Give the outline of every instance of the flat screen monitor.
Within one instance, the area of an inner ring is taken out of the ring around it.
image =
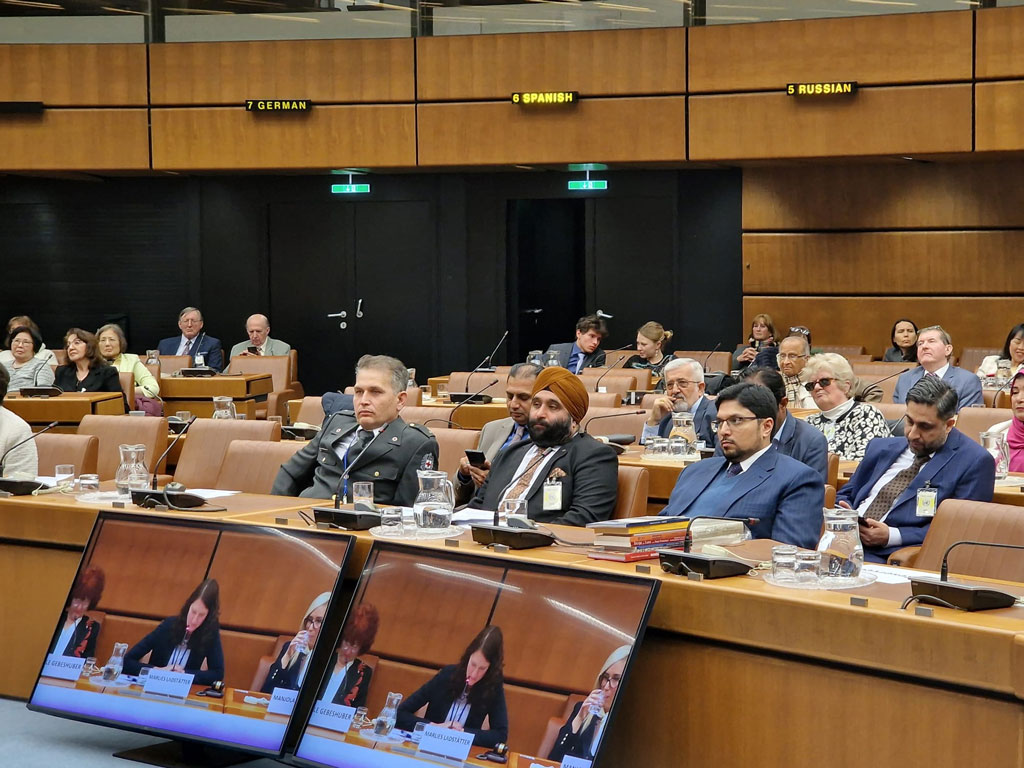
[[[58,617],[29,705],[31,709],[79,720],[279,756],[299,690],[319,656],[334,650],[321,640],[321,630],[342,621],[348,603],[333,606],[353,537],[321,532],[102,512],[98,517],[62,612]]]
[[[377,541],[371,550],[342,629],[335,641],[336,655],[321,677],[317,694],[291,761],[334,768],[414,768],[426,765],[488,765],[481,756],[494,751],[506,757],[508,765],[583,768],[594,764],[619,702],[659,584],[656,580],[547,566],[438,549],[413,548]]]

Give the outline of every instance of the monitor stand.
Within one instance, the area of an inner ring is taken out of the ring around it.
[[[230,749],[190,742],[172,740],[147,746],[114,753],[114,757],[166,768],[223,768],[257,760],[255,756]]]

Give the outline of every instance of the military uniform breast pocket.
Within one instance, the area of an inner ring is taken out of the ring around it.
[[[396,481],[399,474],[399,468],[391,465],[386,465],[374,464],[362,469],[361,472],[367,480],[376,481]]]
[[[337,466],[340,462],[336,453],[328,446],[321,446],[318,451],[317,463],[322,466]]]

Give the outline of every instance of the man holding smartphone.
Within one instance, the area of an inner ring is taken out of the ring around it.
[[[247,341],[240,342],[232,347],[230,357],[241,356],[280,356],[289,354],[291,348],[289,344],[269,337],[270,330],[269,319],[263,314],[254,314],[247,319],[246,324]]]
[[[476,452],[467,451],[467,456],[460,459],[460,468],[455,478],[456,500],[457,504],[465,504],[471,499],[476,489],[483,485],[489,473],[491,462],[499,451],[528,438],[527,426],[532,398],[532,388],[535,380],[542,368],[531,363],[520,363],[512,367],[508,377],[506,387],[506,401],[509,417],[488,423],[483,427]]]

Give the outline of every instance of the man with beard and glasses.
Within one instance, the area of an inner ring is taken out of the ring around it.
[[[617,498],[617,460],[613,448],[578,430],[589,406],[589,395],[578,377],[562,368],[550,367],[543,370],[534,381],[528,427],[530,438],[505,449],[495,457],[486,481],[478,490],[469,506],[493,511],[506,499],[527,499],[529,518],[539,522],[581,526],[611,517]]]

